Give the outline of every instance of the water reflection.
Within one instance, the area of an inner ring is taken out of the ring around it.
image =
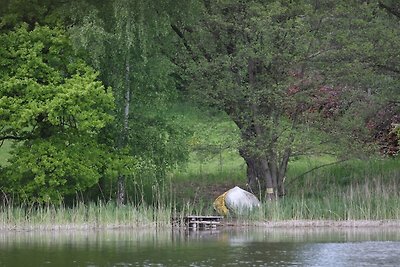
[[[163,230],[156,231],[143,229],[139,230],[87,231],[29,232],[0,232],[0,266],[364,266],[376,265],[385,266],[397,266],[400,261],[400,230],[391,228],[387,229],[355,228],[296,228],[292,229],[250,228],[226,228],[215,230],[195,232]]]
[[[399,250],[400,246],[398,242],[388,241],[371,241],[369,242],[359,242],[339,243],[317,244],[307,245],[302,251],[300,260],[308,266],[399,266]]]

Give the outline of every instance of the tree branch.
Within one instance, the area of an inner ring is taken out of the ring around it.
[[[385,65],[377,64],[378,65],[374,65],[379,69],[382,69],[383,70],[392,72],[398,74],[400,74],[400,70],[395,68],[395,67]]]
[[[293,179],[289,182],[288,182],[287,186],[291,184],[295,181],[309,173],[310,173],[318,169],[329,166],[341,163],[350,160],[348,159],[344,159],[335,162],[324,164],[313,168],[299,175]]]
[[[172,24],[171,23],[171,27],[173,30],[183,42],[183,46],[184,45],[186,49],[189,53],[190,54],[193,61],[197,62],[198,60],[197,56],[196,56],[191,47],[188,43],[183,33],[176,25]]]
[[[379,7],[380,7],[384,9],[389,13],[395,16],[400,19],[400,10],[394,8],[385,4],[381,1],[379,1]]]
[[[0,136],[0,141],[9,140],[20,140],[18,141],[24,140],[27,138],[25,137],[15,136],[9,135],[5,135],[7,136]]]
[[[14,136],[10,135],[6,135],[4,136],[0,136],[0,147],[2,147],[5,141],[8,140],[17,140],[19,141],[27,139],[25,138],[27,137]]]

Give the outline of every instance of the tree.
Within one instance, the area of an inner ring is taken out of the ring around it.
[[[174,53],[171,38],[176,37],[171,34],[170,19],[166,11],[171,3],[165,2],[116,0],[91,5],[89,1],[74,3],[62,8],[64,15],[70,18],[65,19],[69,25],[71,37],[76,47],[84,52],[92,65],[100,69],[101,77],[105,84],[111,85],[114,91],[116,107],[116,121],[108,130],[108,145],[114,148],[115,152],[124,163],[120,164],[115,162],[114,166],[120,166],[112,172],[116,175],[117,185],[116,200],[121,205],[126,201],[127,181],[135,181],[134,172],[127,167],[128,161],[138,161],[143,168],[152,169],[156,179],[163,178],[167,170],[172,168],[187,157],[186,135],[182,127],[173,123],[165,114],[171,102],[176,97],[175,82],[173,75],[175,67],[171,62],[167,54]]]
[[[0,70],[0,141],[10,140],[14,142],[12,156],[2,175],[3,191],[16,194],[22,198],[37,202],[52,202],[62,200],[64,196],[85,190],[98,182],[103,168],[107,165],[107,149],[97,142],[99,131],[112,121],[113,96],[97,79],[97,73],[77,57],[64,31],[60,29],[37,26],[31,31],[26,24],[0,36],[0,59],[2,66]]]
[[[311,55],[310,47],[314,40],[312,13],[312,6],[296,1],[285,3],[278,1],[226,1],[214,3],[205,1],[204,17],[193,31],[181,29],[179,33],[185,43],[190,43],[190,51],[194,62],[190,85],[195,96],[206,104],[215,106],[226,112],[240,129],[242,141],[239,151],[246,162],[248,183],[253,189],[259,186],[266,188],[268,198],[273,199],[275,195],[284,193],[283,184],[289,158],[292,153],[292,146],[296,136],[295,132],[300,118],[295,111],[291,115],[288,111],[298,96],[288,94],[288,88],[294,83],[296,71],[301,71],[302,61]]]
[[[342,140],[349,140],[351,150],[358,143],[357,152],[363,146],[369,105],[376,103],[376,99],[366,98],[369,86],[373,85],[376,90],[383,89],[388,93],[395,83],[386,76],[380,75],[369,63],[390,62],[389,55],[397,50],[385,49],[376,51],[372,45],[374,35],[391,21],[380,12],[377,19],[373,19],[374,12],[378,12],[376,3],[349,1],[250,1],[232,0],[215,2],[204,1],[203,16],[198,23],[174,28],[192,60],[191,75],[188,82],[195,99],[201,103],[218,108],[227,113],[240,129],[242,142],[238,152],[246,160],[248,184],[253,188],[265,188],[268,199],[284,194],[284,182],[289,159],[293,155],[306,151],[313,140],[307,134],[313,131],[323,136],[319,143]],[[396,46],[394,39],[387,38],[391,45]],[[316,109],[318,102],[325,104]],[[328,117],[326,111],[334,112]],[[387,37],[392,34],[386,30]],[[372,20],[373,26],[368,25]],[[334,146],[328,148],[333,151]]]
[[[367,132],[363,141],[367,143],[375,142],[379,145],[381,152],[388,155],[397,153],[399,145],[395,135],[390,133],[392,129],[392,124],[400,122],[400,96],[399,92],[400,80],[398,65],[400,64],[398,55],[400,39],[399,18],[396,14],[399,8],[395,1],[343,1],[342,3],[338,2],[333,10],[331,20],[333,26],[326,24],[322,31],[331,33],[330,50],[314,59],[311,63],[316,65],[328,84],[333,84],[338,87],[351,89],[354,93],[357,88],[358,97],[347,97],[348,101],[355,107],[346,119],[350,121],[358,121],[358,132]],[[355,127],[349,127],[355,133]]]

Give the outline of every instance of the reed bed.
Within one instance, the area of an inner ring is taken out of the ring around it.
[[[256,224],[262,222],[303,221],[307,220],[320,221],[353,221],[400,220],[400,195],[397,183],[391,185],[385,184],[378,180],[348,186],[345,190],[338,186],[322,196],[312,197],[306,194],[299,194],[284,197],[278,200],[263,202],[260,208],[241,214],[231,214],[226,220],[242,224]],[[141,206],[128,205],[118,206],[113,203],[100,203],[81,204],[68,208],[62,205],[58,206],[31,207],[23,206],[16,207],[8,206],[3,206],[0,212],[0,230],[67,230],[72,229],[152,228],[171,227],[171,218],[181,221],[184,215],[216,215],[208,203],[199,204],[185,203],[178,209],[176,204],[169,203],[163,206],[139,205]]]
[[[263,203],[260,209],[250,215],[242,216],[243,219],[253,221],[311,220],[335,220],[339,221],[350,220],[400,220],[400,163],[398,159],[396,160],[374,161],[363,162],[359,161],[350,162],[339,166],[334,166],[330,168],[311,173],[291,185],[287,195],[277,201],[272,201]]]
[[[268,202],[263,204],[260,210],[253,216],[253,220],[354,220],[385,220],[391,219],[400,220],[400,196],[398,192],[393,192],[392,188],[384,186],[378,182],[371,185],[363,184],[351,186],[345,190],[341,188],[336,188],[328,192],[324,196],[318,197],[313,197],[302,195],[289,196],[277,201]]]
[[[293,165],[288,180],[287,195],[274,201],[263,201],[261,207],[244,214],[231,214],[226,220],[242,223],[253,224],[265,222],[278,222],[299,220],[336,221],[353,221],[400,220],[400,162],[398,158],[394,160],[354,161],[318,170],[301,177],[296,176],[307,168],[301,164]],[[13,205],[12,201],[0,206],[0,230],[40,230],[112,228],[146,228],[171,227],[171,217],[181,221],[184,215],[216,215],[212,207],[213,198],[202,198],[200,202],[195,196],[182,198],[178,198],[171,193],[171,188],[176,187],[179,180],[172,181],[156,188],[156,192],[150,192],[153,196],[153,204],[130,204],[118,206],[113,202],[78,203],[70,207],[62,204],[58,205],[29,205],[25,204]],[[203,183],[214,183],[209,179],[204,179]]]
[[[58,206],[54,205],[31,207],[23,206],[3,206],[0,211],[0,230],[59,230],[105,228],[109,229],[114,228],[150,228],[165,227],[170,225],[171,215],[171,207],[155,207],[148,205],[135,206],[131,205],[124,205],[118,206],[113,203],[100,203],[80,203],[73,207],[68,208],[63,205]]]

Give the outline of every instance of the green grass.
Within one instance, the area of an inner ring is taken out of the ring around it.
[[[248,214],[236,215],[230,218],[236,221],[249,223],[267,221],[300,220],[400,220],[400,159],[388,159],[384,160],[351,161],[319,169],[304,176],[292,184],[287,195],[279,200],[263,202],[261,207]],[[100,228],[117,228],[121,227],[142,228],[171,227],[171,217],[181,218],[187,214],[202,215],[216,214],[212,207],[212,199],[196,199],[196,189],[185,199],[174,196],[165,198],[160,194],[156,194],[159,200],[157,205],[127,205],[118,207],[113,203],[80,203],[73,207],[57,206],[30,206],[26,205],[16,206],[10,204],[0,207],[0,229],[77,229]],[[167,185],[163,192],[170,194],[172,188],[178,187],[180,183],[184,183],[185,179],[179,178],[179,180]],[[301,162],[292,162],[299,167],[307,163]],[[206,179],[199,182],[205,184],[214,182]]]
[[[9,205],[1,207],[0,212],[0,229],[41,229],[45,230],[58,229],[76,229],[99,228],[112,228],[129,227],[131,228],[148,227],[152,228],[169,226],[172,214],[172,207],[156,207],[144,205],[136,206],[129,205],[117,206],[112,202],[105,204],[100,202],[96,204],[92,203],[86,205],[82,203],[70,208],[60,205],[38,206],[40,207],[26,206],[17,206]]]
[[[305,171],[303,170],[297,172],[288,173],[288,189],[293,193],[302,194],[315,192],[315,194],[328,192],[338,187],[345,189],[352,186],[371,183],[378,180],[384,185],[392,186],[400,177],[400,158],[396,159],[372,159],[364,161],[358,160],[351,160],[328,166],[318,169],[303,176],[299,177]]]
[[[240,157],[236,151],[227,151],[222,150],[221,152],[213,157],[211,157],[207,160],[199,161],[197,153],[192,153],[192,154],[186,168],[175,172],[173,176],[176,182],[195,179],[210,182],[221,182],[226,181],[227,178],[233,181],[242,181],[245,177],[245,164],[244,160]]]
[[[400,220],[400,158],[395,159],[372,159],[367,161],[353,160],[315,170],[293,181],[288,188],[288,194],[277,201],[264,202],[261,208],[255,212],[238,217],[246,221],[253,221],[308,220]],[[288,182],[305,172],[307,168],[316,166],[321,163],[330,162],[323,158],[321,162],[315,162],[319,159],[314,159],[311,164],[308,160],[304,159],[290,163],[293,164]]]
[[[329,165],[338,161],[334,157],[307,157],[299,158],[290,162],[287,175],[287,195],[283,198],[276,201],[264,203],[261,209],[251,215],[247,214],[243,216],[243,220],[257,221],[272,220],[276,221],[286,220],[372,220],[393,219],[400,220],[400,158],[390,159],[377,158],[366,160],[350,160]],[[206,189],[225,182],[235,185],[243,185],[245,181],[245,166],[238,154],[222,153],[225,165],[220,166],[216,160],[203,161],[201,172],[194,161],[185,172],[177,173],[171,182],[179,189],[179,184],[188,181],[192,181],[191,186],[196,184],[197,188],[186,188],[186,194],[183,198],[193,202],[195,207],[197,205],[196,194],[201,187]],[[201,200],[202,212],[211,215],[214,211],[203,208],[212,205],[213,198],[208,197]],[[322,165],[327,165],[310,172],[306,172]]]
[[[400,220],[400,195],[397,190],[398,184],[394,187],[382,184],[381,180],[373,183],[369,184],[361,184],[349,187],[344,190],[340,187],[333,188],[322,196],[318,197],[312,197],[304,195],[298,195],[288,196],[278,201],[264,203],[261,209],[252,216],[252,220],[270,220],[274,221],[285,220],[384,220],[391,219]]]
[[[387,159],[378,158],[366,160],[350,160],[333,164],[339,160],[332,156],[311,156],[291,159],[286,177],[287,195],[278,201],[264,203],[260,211],[249,217],[258,220],[324,219],[342,220],[357,219],[400,219],[399,213],[400,207],[399,198],[400,158],[394,159]],[[216,196],[210,189],[220,189],[219,194],[223,193],[226,187],[217,185],[244,186],[246,182],[246,171],[244,161],[233,147],[238,142],[231,140],[239,137],[234,125],[226,123],[226,119],[221,115],[214,117],[213,128],[207,128],[213,118],[201,116],[201,111],[183,107],[187,120],[191,123],[200,146],[193,145],[190,159],[185,169],[177,171],[171,174],[170,180],[179,193],[177,198],[183,201],[192,203],[194,207],[198,206],[205,213],[210,214],[214,212],[204,207],[210,207]],[[217,144],[224,144],[223,132],[230,132],[227,145],[214,145]],[[198,150],[198,147],[208,147],[209,149]],[[203,128],[209,129],[205,132]]]

